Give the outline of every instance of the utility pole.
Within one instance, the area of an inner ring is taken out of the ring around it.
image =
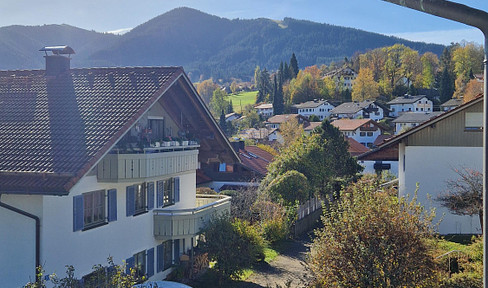
[[[488,13],[484,11],[461,4],[445,0],[382,0],[384,1],[396,4],[429,14],[459,22],[480,29],[483,33],[485,38],[484,45],[484,96],[483,139],[483,227],[483,287],[488,288],[488,236],[486,232],[488,224],[488,179],[487,175],[488,153],[487,145],[488,137],[488,132],[486,128],[488,125],[488,87],[487,83],[488,39]]]

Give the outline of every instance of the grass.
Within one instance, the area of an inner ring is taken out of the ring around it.
[[[255,104],[256,94],[257,96],[257,91],[252,91],[248,92],[242,92],[235,94],[230,94],[228,95],[228,99],[233,101],[232,102],[234,111],[239,113],[243,111],[241,111],[241,106],[243,110],[246,105],[251,104]]]
[[[267,263],[269,263],[275,259],[279,254],[277,251],[271,248],[265,248],[264,251],[265,257],[264,261]],[[239,279],[240,280],[244,281],[252,275],[254,271],[253,269],[245,269]]]

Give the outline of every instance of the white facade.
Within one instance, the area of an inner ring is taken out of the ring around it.
[[[399,145],[399,196],[413,195],[415,191],[417,183],[419,187],[417,197],[417,201],[423,204],[428,210],[431,207],[436,209],[436,218],[434,223],[441,221],[438,227],[439,234],[449,234],[453,233],[460,234],[477,234],[482,233],[478,216],[458,216],[450,213],[447,209],[442,207],[439,202],[434,199],[446,190],[446,181],[460,178],[454,169],[470,168],[478,171],[482,171],[482,147],[447,147],[405,146],[402,142]],[[430,207],[428,203],[432,203]]]
[[[269,118],[269,117],[273,116],[273,108],[272,104],[268,103],[264,103],[266,104],[261,104],[257,106],[255,106],[255,108],[258,114],[265,118]]]
[[[382,171],[387,171],[391,174],[397,177],[398,177],[398,161],[377,161],[365,160],[362,160],[358,161],[359,166],[360,165],[364,168],[361,174],[375,174],[376,172],[375,168],[375,164],[384,164],[385,168],[388,166],[390,167],[389,169],[385,169]]]
[[[377,128],[375,130],[361,131],[363,129],[359,128],[355,129],[357,130],[351,131],[341,131],[344,135],[353,139],[365,146],[371,148],[374,142],[379,135],[381,135],[381,130],[378,126],[373,126]]]
[[[298,108],[298,114],[299,114],[307,118],[313,115],[316,115],[321,120],[323,120],[329,117],[331,113],[329,112],[335,107],[326,101],[324,103],[319,106],[315,107],[305,108]]]
[[[428,113],[433,111],[433,105],[432,101],[427,99],[426,97],[423,97],[412,103],[391,104],[390,107],[391,113],[389,114],[393,117],[397,117],[403,113],[404,112],[416,112],[423,113],[427,112]]]

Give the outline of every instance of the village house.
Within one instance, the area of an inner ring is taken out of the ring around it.
[[[478,216],[461,216],[453,214],[436,200],[438,196],[447,192],[446,180],[456,180],[460,177],[455,170],[471,169],[477,171],[482,171],[483,123],[483,97],[479,97],[452,110],[448,111],[386,141],[377,148],[358,157],[359,160],[398,160],[398,187],[400,196],[413,195],[418,187],[417,199],[426,209],[435,208],[437,213],[433,224],[440,222],[437,231],[441,234],[478,234],[482,232]]]
[[[398,97],[386,103],[389,105],[391,111],[389,116],[397,117],[406,112],[414,112],[418,113],[433,112],[433,105],[432,101],[428,99],[425,95],[421,95],[413,96],[406,94],[406,95]]]
[[[309,125],[309,120],[305,117],[301,115],[297,114],[284,114],[280,115],[276,115],[272,117],[269,118],[265,123],[266,126],[269,130],[274,129],[279,129],[280,127],[283,123],[292,119],[296,119],[298,123],[299,124],[303,125],[305,127]]]
[[[324,77],[328,77],[334,79],[336,83],[340,84],[346,89],[351,90],[355,80],[357,78],[357,74],[354,70],[349,67],[344,67],[342,68],[336,69],[325,74]]]
[[[264,104],[260,104],[254,107],[257,112],[257,114],[261,116],[265,119],[269,118],[269,117],[273,116],[274,112],[272,103],[262,103]]]
[[[463,104],[463,99],[461,98],[452,98],[440,105],[441,111],[443,111],[445,112],[453,109]]]
[[[339,119],[345,118],[352,119],[360,119],[358,118],[371,119],[377,121],[381,120],[388,115],[389,111],[385,106],[376,101],[370,100],[366,100],[361,102],[346,102],[341,104],[330,111],[331,117]]]
[[[413,112],[405,112],[398,117],[396,118],[391,122],[395,124],[395,135],[400,134],[400,133],[417,126],[426,121],[430,119],[438,116],[444,112],[417,113]]]
[[[375,141],[378,136],[382,134],[383,130],[374,120],[370,119],[339,119],[332,122],[331,124],[340,130],[344,136],[353,139],[358,142],[367,147],[372,148]]]
[[[46,64],[46,70],[0,71],[0,176],[0,237],[2,261],[0,275],[3,287],[18,287],[37,277],[35,267],[42,264],[46,274],[65,275],[65,265],[74,265],[76,278],[88,280],[92,275],[92,265],[106,263],[109,255],[117,265],[124,262],[149,280],[160,280],[165,278],[183,254],[190,255],[202,227],[214,214],[230,210],[229,197],[196,195],[196,170],[202,163],[231,164],[239,163],[239,159],[181,67],[94,68],[70,69],[70,55],[75,52],[68,46],[44,47]]]
[[[325,100],[321,100],[315,99],[315,100],[293,105],[293,107],[297,110],[297,114],[301,115],[308,118],[313,115],[317,116],[321,121],[329,117],[330,115],[330,111],[335,108],[332,104]]]

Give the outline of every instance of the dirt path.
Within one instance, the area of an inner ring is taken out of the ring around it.
[[[286,287],[307,287],[312,278],[305,262],[307,251],[308,253],[311,241],[308,237],[303,239],[295,240],[291,240],[285,243],[281,250],[281,254],[276,257],[271,263],[264,263],[259,267],[255,267],[255,272],[248,278],[246,282],[241,282],[238,288],[248,288],[271,287],[269,288]]]

